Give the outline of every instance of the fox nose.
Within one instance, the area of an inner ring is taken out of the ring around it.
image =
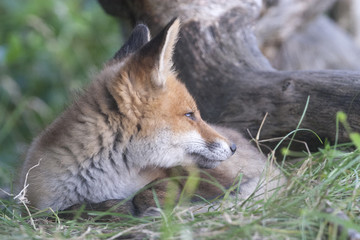
[[[230,149],[232,152],[233,155],[235,153],[237,148],[235,143],[231,143],[230,148]]]

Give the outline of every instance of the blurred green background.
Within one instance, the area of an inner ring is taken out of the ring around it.
[[[117,20],[106,15],[96,0],[34,0],[28,1],[0,0],[0,7],[0,187],[9,186],[16,175],[16,168],[24,158],[27,149],[33,138],[37,136],[71,101],[73,93],[82,88],[101,67],[104,62],[112,56],[121,45],[122,41]]]

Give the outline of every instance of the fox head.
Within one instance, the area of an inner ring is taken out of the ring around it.
[[[113,120],[122,131],[123,138],[128,142],[123,146],[123,158],[126,158],[127,163],[144,168],[150,166],[167,168],[179,165],[190,165],[194,163],[203,168],[213,168],[223,161],[229,158],[236,150],[236,146],[218,133],[202,120],[195,102],[187,90],[184,84],[179,81],[174,70],[172,61],[173,49],[177,41],[180,24],[179,19],[173,19],[159,34],[150,40],[149,28],[142,24],[136,26],[129,39],[106,66],[101,76],[111,96],[115,99],[116,107],[121,113],[119,118]]]

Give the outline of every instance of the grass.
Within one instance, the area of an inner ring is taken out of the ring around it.
[[[35,223],[36,231],[30,221],[30,217],[26,214],[20,216],[19,211],[19,206],[12,201],[1,200],[2,208],[0,216],[0,238],[7,239],[64,239],[68,238],[81,239],[114,239],[121,236],[125,238],[135,237],[149,239],[254,239],[255,237],[269,239],[347,239],[349,228],[360,233],[360,183],[359,179],[360,167],[360,153],[353,143],[334,146],[326,146],[318,152],[292,162],[286,161],[285,168],[289,175],[289,181],[282,192],[278,192],[267,200],[258,200],[253,196],[240,203],[235,204],[235,199],[230,197],[220,200],[220,207],[209,212],[199,213],[195,211],[200,205],[193,206],[183,205],[161,210],[161,214],[157,217],[136,218],[129,216],[122,216],[125,220],[116,222],[97,222],[93,220],[85,221],[78,217],[72,220],[59,219],[55,213],[43,212],[36,212],[31,215]],[[204,210],[209,206],[204,203]],[[117,215],[113,213],[106,213],[112,215]]]

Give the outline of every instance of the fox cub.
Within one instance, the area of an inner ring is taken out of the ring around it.
[[[97,206],[101,209],[122,199],[129,198],[142,188],[153,181],[167,176],[168,169],[180,166],[196,166],[206,169],[226,187],[230,185],[241,171],[247,176],[242,192],[245,194],[254,189],[265,165],[265,158],[256,152],[239,134],[228,129],[209,125],[202,120],[194,100],[185,87],[178,79],[172,67],[172,56],[179,30],[179,20],[174,19],[156,36],[150,40],[149,29],[143,24],[136,26],[128,40],[71,106],[65,111],[31,144],[21,171],[20,188],[27,184],[26,196],[32,206],[39,209],[51,208],[55,210],[62,210],[85,204]],[[135,209],[140,210],[152,205],[151,199],[141,198],[148,195],[146,191],[134,198]],[[218,193],[209,185],[200,184],[198,192],[206,197],[212,197]],[[229,138],[241,145],[242,152],[235,156],[236,145]]]
[[[202,168],[213,168],[233,155],[236,150],[236,146],[217,132],[201,119],[197,106],[184,85],[178,79],[172,67],[172,56],[179,29],[179,20],[174,19],[155,37],[150,40],[149,29],[144,25],[138,25],[126,43],[105,66],[99,74],[69,108],[60,115],[30,146],[21,173],[21,187],[27,179],[26,196],[32,206],[39,209],[50,208],[54,210],[62,210],[80,203],[97,203],[111,199],[123,199],[127,198],[158,177],[160,168],[168,168],[196,164]]]

